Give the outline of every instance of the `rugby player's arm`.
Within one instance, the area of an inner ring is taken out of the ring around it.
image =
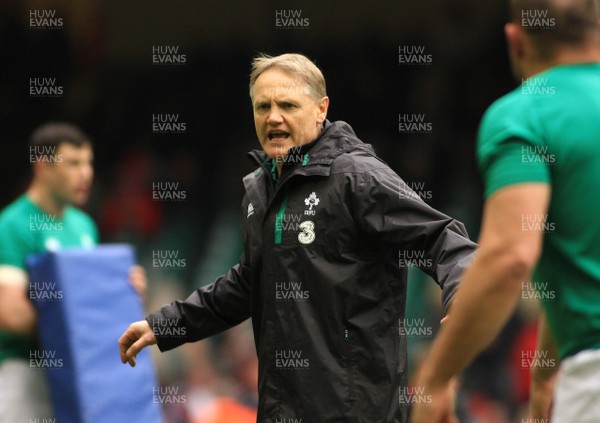
[[[441,329],[433,344],[420,376],[420,384],[436,389],[446,385],[453,376],[461,372],[497,335],[515,310],[519,301],[523,283],[528,280],[541,252],[543,235],[543,228],[522,227],[527,216],[544,216],[547,211],[550,195],[550,186],[543,183],[520,183],[501,188],[490,196],[485,205],[478,252],[464,275],[456,297],[457,301],[451,306],[449,319]]]
[[[542,312],[539,322],[537,340],[537,350],[543,352],[547,358],[552,359],[555,365],[547,367],[541,366],[534,366],[531,374],[530,397],[530,402],[529,406],[531,417],[535,420],[543,421],[549,419],[550,412],[559,359],[556,344],[550,332],[545,314]]]
[[[34,306],[28,298],[27,292],[28,280],[27,273],[22,269],[18,267],[10,265],[0,265],[0,329],[6,331],[17,333],[23,335],[30,336],[34,335],[36,328],[36,314]]]

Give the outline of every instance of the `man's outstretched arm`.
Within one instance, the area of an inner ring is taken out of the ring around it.
[[[541,230],[530,230],[521,223],[528,216],[545,216],[550,196],[550,186],[540,183],[522,183],[500,189],[486,201],[478,252],[464,275],[448,320],[436,338],[420,373],[418,385],[424,387],[432,399],[432,404],[420,404],[416,406],[411,417],[411,423],[437,423],[449,412],[450,402],[447,396],[449,380],[462,371],[498,334],[518,305],[523,282],[528,280],[541,252],[543,234]]]
[[[161,351],[169,350],[187,342],[193,342],[210,336],[223,331],[240,323],[251,316],[251,290],[248,269],[243,254],[240,263],[234,266],[224,275],[211,284],[195,291],[184,301],[175,301],[148,315],[145,320],[133,323],[124,333],[119,340],[119,346],[122,363],[129,362],[131,366],[135,366],[135,357],[145,346],[157,344]]]

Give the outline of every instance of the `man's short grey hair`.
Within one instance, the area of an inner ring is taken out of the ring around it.
[[[253,89],[257,79],[262,73],[271,68],[277,68],[289,73],[294,76],[302,79],[307,85],[311,95],[316,101],[326,96],[326,86],[325,79],[321,71],[312,61],[302,54],[292,53],[288,53],[276,56],[272,56],[261,53],[252,60],[252,68],[250,76],[249,91],[251,99],[253,99]]]

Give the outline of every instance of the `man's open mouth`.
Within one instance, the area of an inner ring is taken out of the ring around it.
[[[269,140],[284,140],[288,138],[290,134],[288,132],[282,131],[272,131],[268,133]]]

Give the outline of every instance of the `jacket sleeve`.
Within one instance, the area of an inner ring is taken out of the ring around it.
[[[148,315],[146,319],[152,328],[157,339],[157,345],[161,351],[167,351],[188,342],[194,342],[216,334],[237,325],[251,316],[251,294],[249,274],[249,270],[244,254],[239,262],[224,275],[216,279],[212,284],[196,290],[184,301],[175,301]]]
[[[446,314],[463,272],[474,255],[477,245],[469,239],[465,226],[460,222],[427,205],[399,176],[388,167],[384,166],[364,173],[357,173],[354,188],[354,216],[362,230],[368,234],[376,237],[379,241],[394,244],[398,249],[399,262],[404,257],[423,257],[418,260],[413,260],[419,268],[432,277],[442,287],[442,307]]]

